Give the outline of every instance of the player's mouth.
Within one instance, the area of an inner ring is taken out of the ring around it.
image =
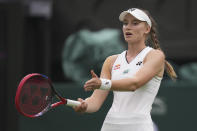
[[[126,32],[125,35],[127,37],[129,37],[133,35],[131,32]]]
[[[126,32],[125,35],[127,36],[131,36],[134,35],[130,32]]]

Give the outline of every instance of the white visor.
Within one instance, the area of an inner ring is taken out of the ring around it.
[[[147,14],[143,11],[139,9],[135,8],[132,8],[126,11],[124,11],[120,14],[119,19],[121,21],[123,21],[125,16],[128,14],[130,14],[136,18],[137,19],[141,21],[143,21],[147,22],[147,23],[151,28],[152,24],[151,21]]]

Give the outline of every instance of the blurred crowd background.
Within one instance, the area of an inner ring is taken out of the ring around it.
[[[197,98],[197,30],[196,26],[197,20],[196,9],[197,1],[193,0],[0,0],[0,97],[0,121],[0,131],[28,131],[63,130],[67,131],[86,130],[97,131],[101,126],[105,115],[110,105],[112,94],[99,112],[91,115],[78,115],[71,110],[64,107],[35,120],[26,118],[17,113],[14,103],[14,99],[18,83],[26,75],[30,73],[41,73],[49,76],[62,95],[69,96],[76,99],[80,96],[84,98],[92,94],[83,92],[82,86],[84,81],[90,78],[90,69],[94,69],[99,75],[103,62],[107,56],[119,53],[126,49],[126,45],[121,32],[122,24],[118,18],[121,11],[134,7],[146,9],[150,12],[158,24],[159,36],[162,48],[166,54],[166,58],[174,67],[178,75],[177,81],[173,82],[165,75],[157,98],[154,103],[152,113],[154,122],[158,131],[196,131],[197,127],[195,123],[197,114],[197,105],[195,101]],[[91,123],[91,128],[84,124]],[[73,125],[77,123],[78,127]],[[67,127],[64,123],[68,123]]]

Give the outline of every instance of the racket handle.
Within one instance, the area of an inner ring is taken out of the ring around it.
[[[67,99],[67,101],[66,105],[69,106],[73,106],[71,107],[76,106],[77,106],[81,104],[81,102],[73,100]]]

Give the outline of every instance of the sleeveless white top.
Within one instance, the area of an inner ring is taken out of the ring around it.
[[[153,131],[152,124],[152,120],[150,114],[153,102],[157,94],[161,82],[161,78],[157,76],[155,76],[148,82],[143,86],[134,91],[135,92],[129,91],[113,91],[114,97],[112,105],[107,115],[103,124],[102,131],[111,131],[115,126],[113,125],[125,125],[123,126],[117,126],[121,129],[118,130],[125,131],[131,131],[131,128],[136,131],[138,130],[140,131],[144,131],[143,129],[146,128],[146,130],[145,131]],[[145,47],[130,63],[127,62],[126,57],[126,51],[125,51],[118,55],[118,56],[112,68],[112,80],[117,80],[134,76],[137,71],[143,66],[143,61],[148,52],[152,50],[153,49],[149,47]],[[148,126],[144,127],[139,124],[149,124]],[[136,127],[136,124],[140,126]],[[126,125],[130,125],[127,128]]]

